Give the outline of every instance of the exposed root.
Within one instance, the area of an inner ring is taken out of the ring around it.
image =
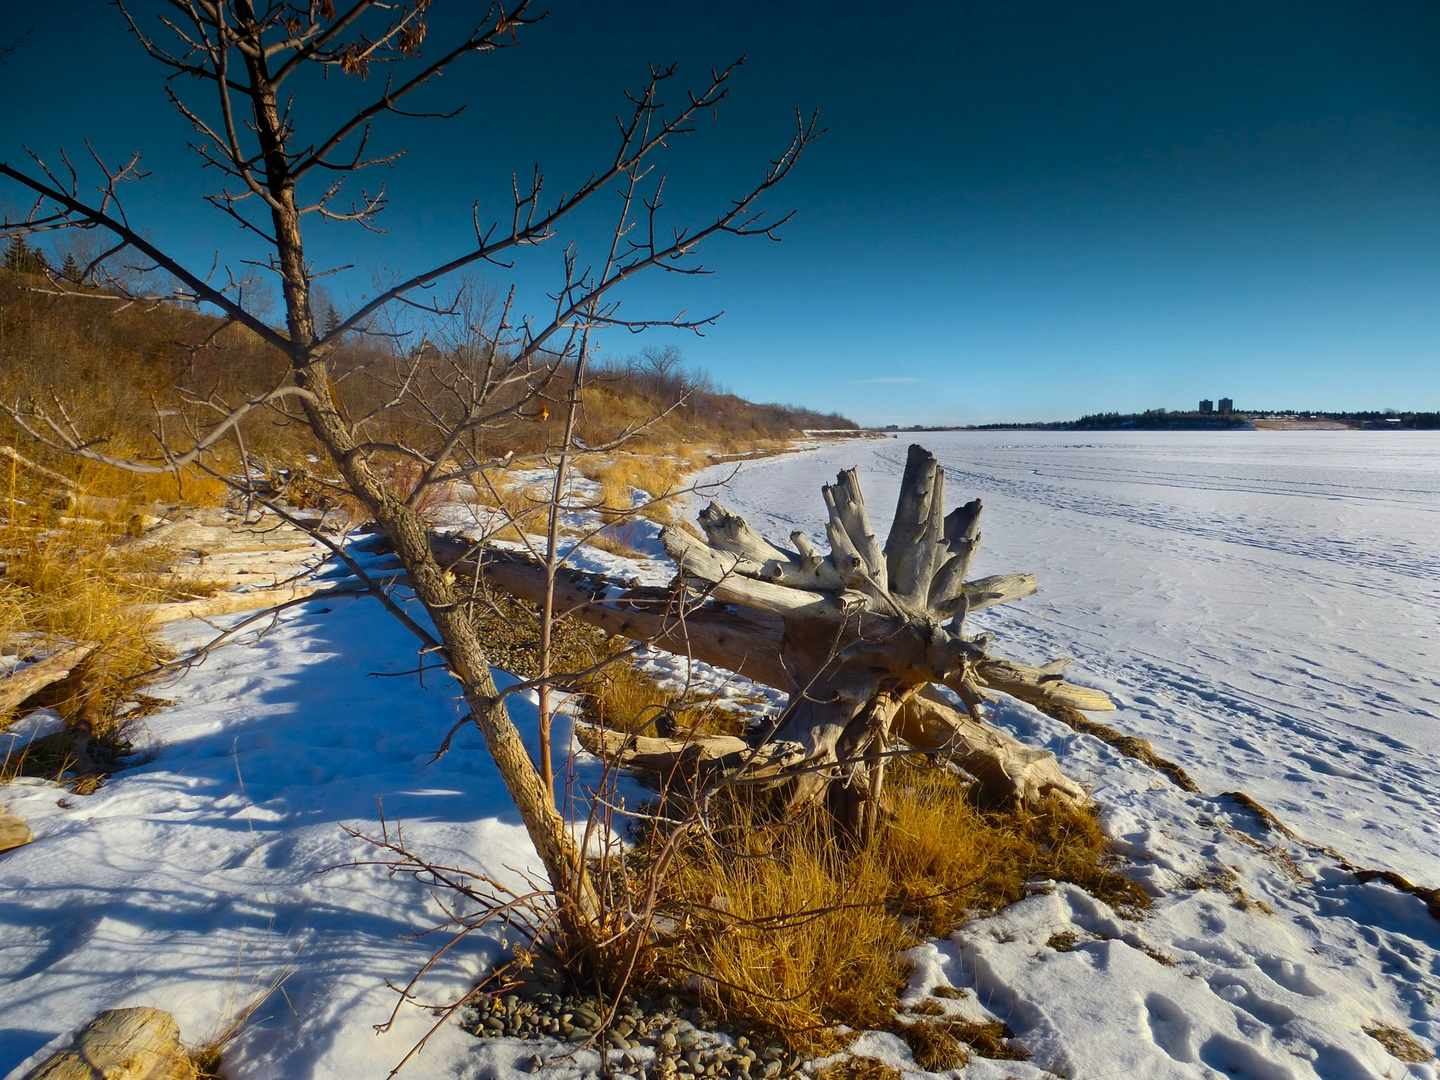
[[[1182,766],[1158,755],[1147,740],[1125,734],[1110,726],[1094,720],[1077,709],[1056,702],[1035,703],[1041,711],[1081,733],[1091,735],[1110,745],[1123,754],[1146,763],[1167,776],[1180,788],[1192,794],[1202,791]]]

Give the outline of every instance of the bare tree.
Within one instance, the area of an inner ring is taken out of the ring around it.
[[[537,18],[528,0],[497,3],[469,31],[443,43],[428,39],[426,0],[397,3],[257,0],[168,0],[154,23],[142,23],[128,4],[119,5],[134,37],[165,72],[169,100],[199,135],[194,150],[225,182],[208,200],[269,252],[260,269],[278,277],[283,295],[284,327],[266,324],[248,303],[256,274],[232,267],[198,272],[150,240],[125,212],[125,186],[144,177],[138,156],[114,165],[86,146],[99,184],[91,195],[68,155],[55,167],[33,153],[26,168],[0,162],[0,174],[34,199],[28,214],[0,225],[0,236],[78,227],[111,237],[81,275],[114,295],[136,296],[131,283],[101,276],[108,260],[122,253],[174,279],[167,297],[217,310],[224,326],[240,323],[287,357],[285,379],[238,402],[217,396],[195,403],[207,417],[149,461],[123,459],[105,452],[102,433],[80,431],[62,404],[11,403],[11,419],[42,444],[120,467],[153,472],[214,464],[222,443],[243,444],[244,420],[259,410],[279,410],[306,424],[348,491],[387,533],[439,637],[408,624],[452,671],[558,894],[567,898],[559,917],[568,933],[593,941],[602,913],[583,860],[498,693],[461,589],[432,551],[421,507],[434,489],[471,480],[501,460],[484,435],[518,413],[541,407],[563,374],[575,371],[578,386],[594,333],[611,328],[639,331],[657,324],[699,331],[712,319],[623,317],[615,290],[646,271],[699,273],[698,247],[717,236],[769,236],[789,217],[767,218],[758,200],[789,173],[818,129],[799,115],[791,140],[751,186],[698,226],[667,226],[662,219],[663,178],[651,159],[725,99],[735,64],[668,104],[676,69],[654,66],[619,118],[615,152],[572,192],[550,198],[541,171],[513,184],[505,220],[486,224],[476,209],[473,240],[441,262],[392,284],[327,325],[317,319],[305,228],[323,220],[372,228],[386,201],[386,189],[351,191],[354,174],[391,163],[400,153],[371,150],[377,123],[399,116],[452,117],[455,111],[409,109],[409,98],[455,63],[511,46]],[[470,349],[442,354],[425,340],[384,360],[346,366],[336,350],[354,332],[384,334],[387,313],[451,316],[454,304],[417,299],[417,292],[466,267],[499,266],[516,249],[552,242],[573,211],[618,187],[612,238],[606,257],[588,264],[573,243],[562,248],[553,308],[538,316],[521,316],[510,292]],[[356,100],[338,124],[305,130],[295,101],[307,92],[305,72],[350,81]]]

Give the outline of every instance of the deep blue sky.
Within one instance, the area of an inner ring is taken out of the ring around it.
[[[338,297],[359,297],[377,271],[408,272],[462,249],[474,199],[495,215],[507,212],[509,172],[541,163],[556,188],[573,188],[609,151],[613,117],[650,62],[679,61],[689,80],[747,53],[730,100],[673,154],[669,190],[677,220],[697,221],[750,181],[786,140],[795,108],[819,108],[828,131],[769,205],[798,211],[781,244],[725,242],[707,254],[713,277],[642,281],[625,298],[630,315],[726,311],[705,337],[678,339],[686,356],[742,395],[840,410],[866,423],[1066,418],[1097,409],[1190,408],[1199,397],[1232,396],[1240,407],[1440,408],[1440,7],[1432,3],[964,3],[909,6],[822,2],[704,4],[560,1],[515,49],[458,67],[426,103],[471,102],[457,122],[396,121],[378,131],[376,145],[412,151],[387,177],[393,197],[384,237],[327,225],[310,236],[318,262],[353,261],[365,269],[330,281]],[[112,158],[139,147],[154,174],[130,199],[132,218],[197,264],[239,249],[235,227],[197,199],[210,187],[183,146],[189,131],[165,106],[158,73],[127,37],[115,10],[88,0],[51,6],[4,25],[35,30],[0,70],[0,159],[16,163],[23,143],[49,157],[90,137]],[[514,272],[532,305],[555,279],[559,249],[533,252]],[[436,3],[432,42],[469,5]],[[604,345],[622,355],[644,342],[613,334]],[[592,252],[600,236],[589,219],[578,234]],[[338,79],[327,90],[349,94],[358,84]]]

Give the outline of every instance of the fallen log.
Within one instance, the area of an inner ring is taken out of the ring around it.
[[[133,609],[139,618],[146,619],[154,626],[190,619],[205,619],[244,612],[261,610],[328,591],[327,586],[312,583],[291,585],[278,589],[260,589],[243,592],[223,592],[201,599],[150,605],[138,605]]]
[[[92,643],[80,643],[66,646],[44,658],[18,668],[0,680],[0,716],[4,716],[39,691],[68,677],[74,669],[98,647]]]

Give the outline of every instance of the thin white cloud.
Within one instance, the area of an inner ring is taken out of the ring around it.
[[[896,384],[919,383],[925,380],[914,377],[882,377],[869,379],[853,380],[856,384]]]

